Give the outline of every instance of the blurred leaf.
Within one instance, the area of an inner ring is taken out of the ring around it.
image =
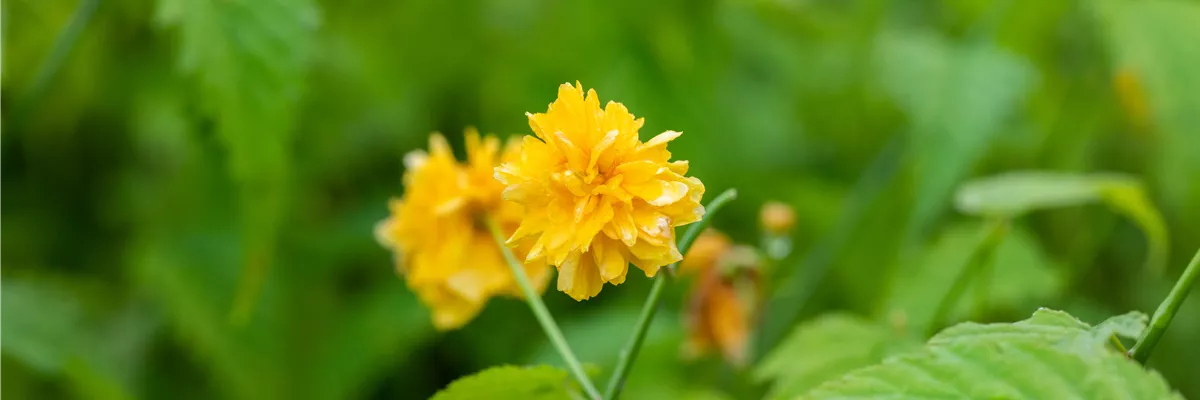
[[[1161,215],[1148,198],[1140,181],[1127,175],[1098,173],[1094,174],[1079,174],[1033,171],[1007,173],[971,181],[961,186],[955,197],[957,206],[963,213],[1011,218],[1040,209],[1071,206],[1103,201],[1115,211],[1132,219],[1145,233],[1148,243],[1147,266],[1160,272],[1164,268],[1169,244],[1167,227]]]
[[[916,205],[909,224],[910,236],[923,230],[944,208],[956,183],[970,173],[975,162],[985,154],[994,137],[1001,132],[1006,118],[1018,108],[1036,80],[1036,72],[1021,59],[986,41],[974,41],[964,44],[953,44],[931,33],[896,33],[882,36],[876,56],[881,84],[910,118],[912,159],[916,181]]]
[[[58,373],[83,342],[81,327],[82,317],[79,305],[64,293],[31,283],[10,279],[0,280],[4,320],[0,327],[4,340],[0,342],[0,349],[5,354],[16,357],[42,373]]]
[[[290,147],[296,109],[301,97],[316,27],[319,19],[316,5],[310,0],[226,1],[204,0],[159,0],[157,19],[163,25],[178,27],[179,66],[184,72],[195,76],[204,109],[216,121],[216,129],[229,153],[230,172],[240,185],[244,239],[247,244],[243,260],[246,270],[233,312],[234,320],[243,322],[248,318],[267,268],[272,262],[275,236],[286,200],[285,192],[290,165]]]
[[[206,365],[219,389],[220,397],[247,399],[287,398],[292,389],[285,378],[294,366],[284,361],[288,354],[285,347],[295,335],[284,329],[281,319],[285,317],[277,298],[269,291],[264,297],[262,315],[245,326],[236,327],[229,324],[226,313],[234,287],[237,272],[236,253],[238,248],[232,231],[221,230],[170,240],[152,237],[135,246],[131,258],[132,272],[138,284],[162,308],[161,312],[170,319],[172,329],[186,346],[188,352]]]
[[[46,282],[21,278],[3,280],[2,298],[4,321],[0,328],[4,341],[0,343],[0,351],[22,361],[42,374],[65,377],[75,394],[84,398],[103,399],[132,399],[133,379],[141,369],[141,362],[153,326],[137,308],[129,308],[117,313],[101,312],[94,307],[85,308],[80,301],[84,295],[76,290]]]
[[[315,350],[318,358],[307,365],[310,377],[305,383],[312,398],[327,399],[342,399],[362,396],[363,384],[379,378],[389,361],[403,357],[432,334],[432,327],[428,321],[428,315],[417,302],[414,296],[396,280],[390,280],[388,284],[383,285],[346,309],[336,322],[330,324],[331,333]]]
[[[565,337],[581,362],[609,366],[614,365],[620,351],[626,344],[630,327],[636,323],[639,314],[637,307],[612,307],[599,312],[593,313],[582,318],[561,322],[561,328]],[[673,310],[664,309],[657,312],[646,334],[645,344],[673,340],[683,336],[681,326],[677,322],[681,316]],[[541,343],[531,354],[528,362],[555,365],[561,363],[561,357],[544,337],[539,336],[537,340]],[[556,292],[548,295],[558,295]]]
[[[911,329],[918,332],[930,324],[939,303],[969,259],[973,250],[983,238],[984,233],[979,223],[950,225],[915,261],[900,266],[891,290],[882,303],[886,306],[885,315],[900,316]],[[1036,240],[1024,229],[1014,226],[1002,239],[995,251],[991,267],[969,286],[961,299],[981,299],[987,309],[1016,310],[1033,306],[1054,296],[1063,288],[1063,268],[1049,259],[1039,247]],[[971,310],[972,304],[962,300],[949,317],[960,318]]]
[[[502,366],[488,369],[473,375],[456,380],[443,390],[433,396],[432,400],[481,399],[509,399],[532,400],[572,399],[568,389],[569,379],[566,372],[549,366],[520,367],[514,366]]]
[[[833,313],[823,315],[800,325],[757,365],[752,373],[753,379],[759,382],[772,382],[766,398],[773,399],[793,398],[827,381],[859,368],[879,363],[887,357],[908,351],[917,346],[916,342],[899,334],[892,328],[851,314]]]
[[[1200,197],[1200,114],[1195,110],[1200,110],[1200,72],[1195,68],[1200,62],[1200,46],[1196,45],[1195,38],[1200,37],[1200,5],[1193,1],[1171,0],[1143,1],[1107,0],[1092,3],[1115,62],[1116,72],[1129,71],[1145,90],[1145,97],[1157,129],[1163,135],[1158,142],[1160,153],[1155,159],[1160,185],[1175,208],[1194,217],[1200,215],[1191,205]]]
[[[924,351],[892,358],[879,365],[864,368],[818,387],[802,397],[811,399],[892,396],[902,392],[907,398],[998,398],[1031,399],[1054,398],[1118,399],[1181,399],[1156,372],[1148,371],[1122,354],[1098,346],[1082,347],[1076,339],[1096,337],[1096,332],[1066,313],[1040,309],[1031,319],[1012,324],[965,324],[948,329],[931,340]],[[1125,325],[1137,315],[1118,316],[1112,325]]]

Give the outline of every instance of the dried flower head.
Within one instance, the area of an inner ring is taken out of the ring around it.
[[[698,273],[715,267],[717,261],[729,251],[733,244],[726,235],[714,229],[709,228],[704,231],[694,242],[680,263],[679,268],[680,274],[687,274]]]
[[[733,366],[743,366],[747,360],[749,334],[757,302],[758,290],[756,268],[757,260],[754,250],[745,246],[733,245],[725,235],[710,229],[699,237],[685,256],[681,264],[680,275],[696,275],[691,291],[688,309],[685,315],[688,337],[684,350],[688,357],[700,357],[715,349]]]
[[[560,85],[556,99],[545,113],[527,114],[535,137],[525,137],[521,157],[496,168],[495,177],[506,186],[503,197],[525,206],[526,217],[509,240],[510,245],[532,242],[526,261],[531,262],[546,261],[558,268],[558,289],[579,301],[598,295],[604,283],[619,284],[625,280],[630,262],[650,276],[655,275],[659,268],[683,258],[676,247],[674,228],[699,221],[705,212],[700,203],[705,187],[697,178],[686,176],[688,161],[671,161],[665,145],[679,136],[679,132],[667,131],[643,143],[637,135],[644,120],[635,118],[622,104],[609,101],[603,109],[594,90],[588,90],[586,97],[577,83]]]
[[[491,135],[482,139],[474,129],[467,129],[466,138],[468,161],[464,164],[455,159],[448,144],[440,134],[430,136],[429,153],[418,150],[405,155],[406,172],[404,176],[405,196],[389,202],[390,216],[376,226],[376,236],[381,244],[395,252],[395,267],[424,304],[431,309],[434,325],[440,329],[455,329],[465,324],[481,311],[489,298],[498,295],[521,296],[520,290],[485,224],[485,218],[495,218],[505,233],[515,232],[523,214],[519,206],[500,199],[504,187],[492,178],[492,170],[503,159],[514,159],[519,152],[519,143],[512,141],[501,154],[499,140]],[[526,272],[540,291],[545,288],[549,267],[543,262],[532,261],[525,264]],[[517,247],[517,255],[529,249]]]

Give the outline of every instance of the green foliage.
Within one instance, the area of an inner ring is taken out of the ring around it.
[[[194,78],[202,109],[215,121],[215,128],[229,154],[229,170],[240,185],[244,234],[247,247],[244,257],[246,272],[233,313],[234,321],[245,322],[258,295],[266,269],[273,263],[276,231],[287,205],[285,194],[291,160],[291,141],[295,119],[312,50],[313,34],[318,22],[317,8],[311,0],[227,1],[197,0],[160,0],[156,16],[160,24],[178,27],[178,63],[181,70]]]
[[[998,244],[990,265],[971,281],[958,304],[948,315],[952,320],[997,310],[1024,313],[1053,298],[1064,288],[1064,268],[1049,258],[1026,229],[1018,226],[1010,230]],[[984,240],[983,223],[965,223],[947,227],[921,254],[912,261],[901,265],[891,289],[882,302],[882,315],[901,319],[914,334],[922,334],[930,325],[939,304],[968,262],[974,249]]]
[[[1091,321],[1119,310],[1152,310],[1170,289],[1169,274],[1148,274],[1140,265],[1147,256],[1172,266],[1200,244],[1200,137],[1197,38],[1200,5],[1190,0],[1014,1],[853,1],[559,2],[546,0],[419,2],[276,0],[20,0],[0,2],[0,193],[3,396],[14,398],[426,398],[460,376],[507,363],[554,364],[560,361],[524,305],[513,299],[492,300],[478,318],[459,330],[441,333],[370,233],[392,197],[403,196],[401,155],[426,145],[428,132],[441,130],[459,151],[465,126],[505,135],[529,133],[525,112],[544,110],[559,83],[578,80],[644,118],[643,139],[668,129],[686,132],[669,147],[713,193],[736,186],[740,199],[716,216],[713,225],[740,243],[758,243],[757,208],[769,199],[797,208],[792,256],[760,271],[762,304],[752,326],[770,339],[752,340],[776,367],[738,370],[717,357],[681,358],[694,283],[685,278],[671,283],[629,378],[624,398],[787,398],[845,370],[883,361],[917,340],[981,235],[973,217],[1020,213],[997,248],[991,268],[979,272],[943,321],[1012,321],[1041,306],[1066,309]],[[650,282],[637,273],[596,300],[576,302],[550,288],[544,297],[574,349],[599,380],[610,374]],[[1199,313],[1185,304],[1149,362],[1185,397],[1200,397]],[[976,177],[995,176],[969,185],[1003,183],[1004,171],[1056,171],[1016,175],[1026,183],[990,188],[977,208],[954,210],[954,188]],[[1140,326],[1136,317],[1107,324],[1126,337]],[[771,348],[785,336],[813,344]]]
[[[568,374],[564,371],[548,366],[520,367],[513,366],[501,366],[487,369],[479,373],[458,379],[432,397],[433,400],[502,399],[527,400],[540,400],[571,399]]]
[[[922,351],[891,358],[878,365],[860,369],[841,378],[824,384],[801,397],[814,399],[859,398],[902,395],[907,398],[998,398],[1031,399],[1049,398],[1064,399],[1181,399],[1157,373],[1146,370],[1123,355],[1105,348],[1102,344],[1116,330],[1123,330],[1144,321],[1145,315],[1127,314],[1093,328],[1061,312],[1040,309],[1031,319],[1011,324],[965,324],[948,329],[931,340]]]
[[[766,397],[772,399],[791,398],[853,370],[878,363],[888,357],[914,350],[919,344],[901,330],[846,313],[829,313],[801,324],[755,367],[752,377],[759,382],[771,382],[771,387]]]
[[[948,345],[963,341],[991,341],[1011,343],[1019,342],[1038,343],[1046,343],[1075,346],[1085,355],[1103,348],[1113,334],[1128,338],[1135,338],[1145,329],[1148,318],[1143,312],[1132,312],[1111,318],[1094,327],[1090,326],[1065,312],[1040,308],[1031,318],[1013,323],[983,324],[968,322],[950,327],[931,338],[928,343],[933,346]]]
[[[1200,195],[1200,115],[1194,111],[1200,108],[1200,74],[1192,73],[1200,58],[1200,52],[1192,39],[1200,35],[1200,3],[1178,0],[1138,1],[1107,0],[1094,3],[1091,7],[1102,27],[1103,36],[1108,42],[1115,69],[1132,74],[1145,92],[1143,101],[1147,103],[1156,129],[1162,136],[1155,141],[1163,156],[1155,164],[1162,190],[1173,199],[1189,198],[1190,202],[1170,202],[1179,212],[1195,213],[1195,207],[1189,207]]]
[[[1076,174],[1031,171],[1027,172],[1013,172],[971,181],[963,185],[955,196],[958,209],[968,214],[996,216],[1010,218],[1041,209],[1071,206],[1103,201],[1115,211],[1132,219],[1145,233],[1149,246],[1147,265],[1159,271],[1163,268],[1169,244],[1166,225],[1161,215],[1148,197],[1140,181],[1133,177],[1117,174]]]
[[[916,180],[916,204],[909,230],[923,231],[942,208],[957,182],[964,178],[1002,130],[1001,122],[1017,109],[1036,81],[1036,72],[1018,58],[985,40],[956,44],[933,35],[902,33],[888,36],[881,42],[876,59],[880,66],[881,84],[909,116],[911,129],[911,145],[924,150],[915,154],[912,161]]]
[[[15,357],[41,373],[63,377],[77,397],[101,399],[133,399],[132,383],[141,371],[144,349],[137,345],[152,333],[157,323],[147,318],[137,307],[123,305],[114,311],[96,304],[88,305],[80,304],[74,300],[80,289],[60,284],[51,284],[25,278],[5,279],[1,290],[4,320],[0,334],[5,338],[0,349],[7,356]]]
[[[68,297],[52,294],[51,290],[25,282],[7,280],[2,286],[0,303],[3,307],[4,323],[0,327],[4,341],[0,343],[4,352],[19,358],[35,369],[45,372],[59,372],[67,361],[78,349],[81,344],[78,327],[81,323],[81,311],[78,304],[73,304]]]

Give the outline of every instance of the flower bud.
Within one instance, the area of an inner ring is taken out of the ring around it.
[[[764,204],[761,210],[760,217],[760,222],[765,230],[769,233],[775,235],[785,235],[794,227],[795,221],[795,212],[789,205],[775,201],[771,201]]]

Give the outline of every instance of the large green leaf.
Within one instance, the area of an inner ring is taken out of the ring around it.
[[[850,314],[834,313],[821,316],[800,325],[757,365],[752,374],[755,380],[761,382],[772,382],[767,398],[771,399],[790,398],[803,393],[824,382],[838,377],[855,369],[879,363],[887,357],[916,348],[917,343],[890,327]]]
[[[1065,312],[1040,308],[1031,318],[1014,323],[981,324],[969,322],[950,327],[931,338],[928,343],[933,346],[946,345],[964,341],[979,341],[1047,343],[1069,346],[1082,346],[1081,350],[1092,351],[1103,348],[1113,334],[1134,339],[1145,329],[1148,318],[1143,312],[1132,312],[1111,318],[1094,327],[1090,326]]]
[[[1102,201],[1115,211],[1132,219],[1145,233],[1148,243],[1147,265],[1159,271],[1164,265],[1169,243],[1167,228],[1162,216],[1147,196],[1142,184],[1135,178],[1126,175],[1105,173],[1087,174],[1077,174],[1041,171],[1020,171],[970,181],[960,187],[955,197],[958,209],[964,213],[1012,218],[1038,209],[1072,206]]]
[[[950,328],[938,335],[920,352],[895,357],[880,364],[855,371],[837,380],[825,383],[802,397],[809,399],[831,399],[897,397],[920,399],[931,398],[1080,399],[1160,399],[1183,398],[1171,390],[1161,376],[1128,359],[1122,354],[1097,345],[1081,347],[1081,343],[1095,343],[1115,332],[1135,328],[1145,316],[1133,313],[1115,317],[1093,328],[1065,313],[1040,309],[1031,319],[1011,324],[965,324]]]
[[[1200,197],[1200,112],[1200,72],[1195,68],[1200,62],[1200,46],[1196,46],[1196,38],[1200,36],[1200,5],[1193,1],[1173,0],[1139,1],[1110,0],[1093,3],[1117,71],[1132,73],[1144,90],[1146,102],[1160,137],[1158,141],[1160,156],[1155,158],[1160,186],[1178,211],[1194,217],[1198,215],[1195,207],[1188,207]]]
[[[916,181],[916,200],[909,228],[911,233],[923,230],[947,204],[956,182],[968,175],[976,161],[983,156],[995,137],[1002,131],[1004,120],[1017,109],[1036,80],[1036,72],[1021,59],[982,39],[960,44],[950,43],[938,36],[930,34],[885,34],[877,55],[882,85],[909,117],[912,131],[911,139],[912,159]]]
[[[458,379],[433,396],[432,400],[503,399],[530,400],[544,400],[571,399],[570,382],[566,372],[549,366],[519,367],[515,366],[501,366],[488,369],[473,375]]]
[[[1104,355],[1089,359],[1081,357],[1070,351],[1042,344],[1021,342],[996,342],[987,344],[965,343],[934,347],[921,354],[902,357],[852,373],[839,380],[825,384],[802,397],[808,399],[890,398],[923,399],[969,398],[992,399],[1181,399],[1157,373],[1147,371],[1134,362],[1116,354]]]

